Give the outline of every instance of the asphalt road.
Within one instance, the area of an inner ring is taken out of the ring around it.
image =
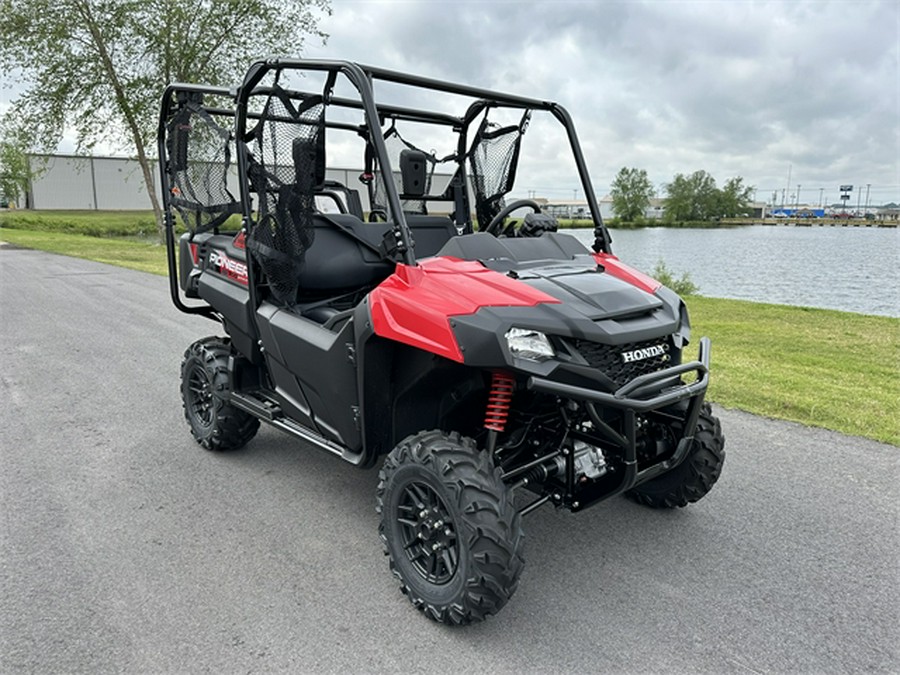
[[[721,481],[701,503],[675,512],[657,512],[617,498],[576,516],[546,508],[526,518],[526,568],[517,594],[500,614],[477,626],[453,630],[425,620],[401,595],[381,551],[373,502],[377,473],[361,471],[266,427],[245,450],[226,455],[203,451],[192,441],[182,416],[178,390],[179,361],[187,344],[218,329],[210,322],[181,315],[170,305],[164,278],[38,252],[0,249],[0,672],[637,672],[900,672],[900,540],[898,512],[900,448],[721,409],[728,458]]]

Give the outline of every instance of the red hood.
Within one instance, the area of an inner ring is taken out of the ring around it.
[[[595,253],[594,257],[600,265],[602,265],[607,273],[640,289],[650,293],[654,293],[663,285],[658,281],[649,276],[622,263],[615,255],[606,253]]]
[[[534,306],[540,303],[560,303],[557,299],[528,285],[486,268],[481,263],[448,257],[429,258],[414,266],[398,264],[395,272],[369,294],[374,334],[461,362],[465,361],[450,325],[450,317],[473,314],[483,307],[510,306]]]

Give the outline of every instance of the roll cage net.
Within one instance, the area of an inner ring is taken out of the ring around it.
[[[513,188],[519,156],[521,141],[530,120],[531,111],[526,109],[519,124],[501,127],[490,122],[486,113],[479,125],[468,151],[462,159],[456,152],[440,159],[432,152],[425,151],[403,138],[393,122],[383,136],[396,190],[401,196],[401,204],[404,212],[410,214],[427,214],[426,199],[405,194],[401,173],[398,169],[402,164],[401,157],[403,152],[409,150],[422,153],[427,165],[423,195],[427,196],[431,194],[433,176],[437,168],[444,164],[469,160],[471,184],[474,193],[476,218],[483,229],[505,205],[505,197]],[[366,170],[374,175],[371,193],[372,210],[388,212],[387,185],[376,158]]]
[[[166,147],[168,158],[169,191],[168,200],[180,216],[186,228],[195,233],[213,230],[227,221],[232,215],[241,213],[241,204],[228,187],[234,147],[232,135],[228,127],[233,122],[229,116],[213,115],[203,104],[203,95],[193,92],[180,92],[177,109],[167,123]]]
[[[325,181],[325,105],[322,95],[310,95],[300,99],[274,85],[257,123],[250,133],[248,179],[259,200],[258,219],[248,243],[278,296],[293,297],[296,292],[295,274],[314,238],[312,215],[315,211],[314,188]],[[171,191],[169,200],[191,232],[205,232],[216,228],[241,211],[241,204],[228,187],[234,147],[232,133],[224,126],[232,120],[214,117],[203,105],[201,94],[187,94],[167,124],[167,145]],[[483,116],[463,161],[469,159],[471,185],[475,199],[475,216],[483,229],[505,205],[505,197],[514,185],[521,141],[532,113],[527,110],[518,125],[499,127]],[[392,178],[405,214],[426,214],[434,173],[441,165],[462,163],[457,153],[441,158],[408,142],[392,123],[383,136]],[[426,162],[425,185],[420,195],[404,195],[400,156],[406,150],[421,152]],[[374,178],[370,192],[371,211],[388,212],[388,189],[377,158],[367,144],[366,173]]]
[[[521,142],[531,116],[531,110],[526,110],[519,124],[502,127],[490,123],[486,114],[482,120],[474,137],[469,153],[475,202],[476,216],[480,229],[484,229],[505,206],[505,197],[513,188],[519,156]]]
[[[299,272],[307,251],[314,243],[315,189],[325,181],[325,164],[324,103],[322,97],[317,95],[302,97],[288,94],[276,85],[272,89],[255,126],[248,134],[248,180],[258,199],[257,220],[248,237],[247,244],[266,276],[273,295],[284,302],[293,302],[297,296]]]

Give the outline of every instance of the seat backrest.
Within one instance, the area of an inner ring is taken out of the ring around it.
[[[376,248],[380,246],[389,225],[385,223],[366,223],[352,214],[331,214],[326,218],[316,213],[313,217],[314,236],[312,244],[306,253],[300,268],[298,281],[299,295],[309,294],[320,295],[324,292],[345,292],[378,283],[392,273],[395,264],[383,259],[373,250],[329,221],[335,221]]]
[[[423,258],[435,255],[450,239],[457,235],[457,229],[449,216],[406,214],[406,220],[415,242],[415,254],[417,258]]]
[[[298,282],[300,296],[309,295],[321,295],[325,292],[345,292],[379,283],[393,272],[395,265],[379,256],[375,249],[380,248],[387,233],[392,225],[385,222],[365,222],[351,214],[330,214],[326,217],[315,213],[312,218],[314,232],[311,244],[300,267]],[[415,252],[417,259],[434,255],[458,233],[455,226],[448,216],[407,215],[406,219],[415,241]],[[368,242],[370,247],[360,241],[356,237]],[[350,230],[355,236],[349,234],[342,229]]]

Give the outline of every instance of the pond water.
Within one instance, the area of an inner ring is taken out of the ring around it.
[[[738,228],[700,229],[647,228],[636,230],[612,230],[613,251],[623,262],[649,274],[660,260],[677,278],[687,272],[704,296],[833,309],[858,313],[900,317],[900,228],[748,226]],[[589,246],[594,240],[590,229],[567,230]]]

